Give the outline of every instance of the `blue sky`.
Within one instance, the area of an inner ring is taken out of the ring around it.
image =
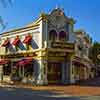
[[[100,32],[99,34],[100,28],[100,0],[12,0],[13,4],[13,6],[12,6],[8,4],[7,7],[3,7],[3,6],[0,2],[0,14],[3,18],[5,22],[7,25],[6,29],[3,31],[7,31],[12,29],[15,28],[21,27],[30,23],[34,21],[39,15],[43,11],[47,13],[51,11],[52,9],[56,7],[56,5],[62,8],[64,8],[65,14],[72,17],[77,21],[75,25],[75,29],[83,29],[92,37],[94,41],[100,41]],[[2,32],[2,28],[0,28],[0,32]],[[4,0],[6,1],[8,0]]]

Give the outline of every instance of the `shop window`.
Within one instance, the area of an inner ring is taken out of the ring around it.
[[[8,65],[5,64],[3,68],[3,72],[4,70],[3,74],[6,75],[10,75],[11,73],[11,67],[12,66]]]
[[[57,38],[57,32],[55,30],[51,30],[49,33],[49,40],[51,40],[55,41]]]

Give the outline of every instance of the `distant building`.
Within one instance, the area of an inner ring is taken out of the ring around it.
[[[42,13],[36,21],[22,28],[12,30],[1,34],[0,45],[1,45],[0,52],[0,59],[1,57],[0,64],[0,80],[3,81],[9,81],[13,80],[14,81],[25,82],[25,83],[29,82],[35,84],[43,85],[53,83],[58,84],[67,84],[74,83],[78,80],[81,80],[88,79],[91,72],[92,64],[91,60],[88,57],[88,50],[91,46],[90,40],[88,36],[83,32],[82,31],[78,31],[74,32],[74,27],[75,21],[71,18],[67,17],[61,9],[57,8],[58,9],[55,9],[49,14]]]
[[[92,42],[91,39],[87,33],[82,30],[78,30],[76,31],[75,32],[76,36],[75,43],[75,54],[73,60],[74,75],[74,79],[77,80],[85,80],[91,78],[93,78],[95,74],[95,69],[94,65],[92,61],[89,57],[89,52],[92,46]]]

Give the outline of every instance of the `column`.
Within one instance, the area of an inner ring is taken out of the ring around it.
[[[66,56],[65,61],[62,65],[62,81],[64,84],[68,84],[72,83],[70,84],[75,83],[74,75],[73,70],[74,65],[73,67],[72,64],[72,59],[73,55],[71,54],[67,54],[67,58]]]
[[[62,83],[65,84],[69,84],[70,82],[70,64],[68,60],[67,61],[62,63]]]
[[[47,73],[48,68],[48,64],[46,60],[44,60],[43,63],[43,70],[44,68],[43,75],[43,81],[44,85],[47,85],[48,84]]]
[[[74,53],[70,54],[69,61],[70,59],[70,84],[74,84],[76,82],[76,78],[75,73],[76,75],[75,70],[75,66],[72,61],[73,61],[74,55]]]
[[[70,83],[73,84],[75,83],[74,72],[74,66],[72,62],[72,58],[70,58]]]
[[[62,65],[62,83],[65,84],[69,84],[69,73],[68,62],[63,62]]]
[[[64,83],[65,79],[65,63],[63,61],[62,66],[62,83]]]
[[[0,65],[0,81],[3,81],[3,65]]]
[[[39,63],[38,67],[38,71],[37,82],[38,85],[43,85],[43,67],[42,60],[39,60],[38,63]]]
[[[36,82],[37,85],[44,85],[48,84],[47,77],[47,62],[42,60],[39,60],[35,62],[34,66],[34,70]]]

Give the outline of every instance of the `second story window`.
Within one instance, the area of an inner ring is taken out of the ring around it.
[[[49,40],[55,41],[57,38],[57,32],[55,30],[51,30],[49,33]]]
[[[66,39],[66,32],[62,31],[60,32],[59,33],[59,40],[65,41]]]

